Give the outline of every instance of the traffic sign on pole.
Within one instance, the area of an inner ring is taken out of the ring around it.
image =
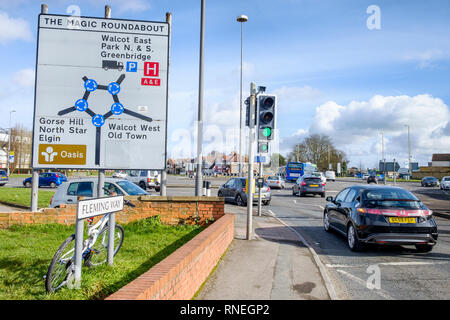
[[[147,169],[164,170],[166,165],[168,52],[169,48],[169,23],[158,22],[42,14],[39,15],[33,141],[33,168],[116,169]]]

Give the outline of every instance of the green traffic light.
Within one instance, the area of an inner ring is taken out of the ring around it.
[[[267,144],[262,144],[261,148],[263,152],[264,151],[267,151],[268,147]]]
[[[263,136],[267,137],[271,136],[271,129],[269,128],[264,128],[262,132]]]

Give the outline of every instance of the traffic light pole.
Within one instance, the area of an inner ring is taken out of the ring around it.
[[[247,240],[251,240],[253,231],[252,226],[253,198],[254,189],[253,178],[253,167],[254,157],[253,146],[255,126],[254,122],[256,99],[256,85],[253,81],[250,85],[250,95],[249,130],[249,152],[248,171],[247,206]]]
[[[261,216],[261,208],[262,204],[261,193],[261,189],[262,189],[260,185],[259,184],[258,193],[258,216]],[[263,176],[263,164],[261,160],[261,154],[259,157],[259,178],[262,178]]]

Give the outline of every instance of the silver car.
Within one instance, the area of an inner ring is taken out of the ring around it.
[[[80,195],[86,198],[97,198],[98,196],[97,190],[98,178],[78,178],[80,179],[75,179],[62,183],[58,188],[50,202],[50,208],[58,207],[62,204],[72,204],[77,203],[77,199]],[[105,182],[104,185],[107,190],[115,192],[119,195],[128,195],[132,196],[137,195],[149,195],[148,193],[133,183],[123,179],[113,178],[105,178]],[[107,195],[108,193],[105,189],[104,194]]]
[[[279,176],[269,176],[266,180],[267,185],[271,188],[285,189],[285,181]]]
[[[307,194],[317,195],[315,194],[321,195],[321,197],[325,197],[325,185],[319,177],[316,177],[304,175],[296,181],[292,188],[293,195],[297,195],[301,197]]]
[[[441,181],[440,186],[441,189],[444,190],[450,190],[450,176],[444,176]]]

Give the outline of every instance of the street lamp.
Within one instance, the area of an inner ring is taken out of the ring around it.
[[[8,140],[8,146],[7,163],[7,174],[9,177],[10,173],[10,147],[11,141],[11,119],[12,113],[16,112],[15,110],[11,110],[10,112],[9,121]]]
[[[242,176],[242,75],[243,53],[243,23],[247,22],[249,18],[245,15],[241,15],[237,17],[237,21],[241,23],[241,52],[240,73],[240,118],[239,116],[240,121],[239,128],[240,128],[239,135],[239,176]]]
[[[409,125],[405,125],[408,129],[408,167],[409,175],[411,178],[412,174],[412,161],[411,148],[410,131],[410,127]]]

